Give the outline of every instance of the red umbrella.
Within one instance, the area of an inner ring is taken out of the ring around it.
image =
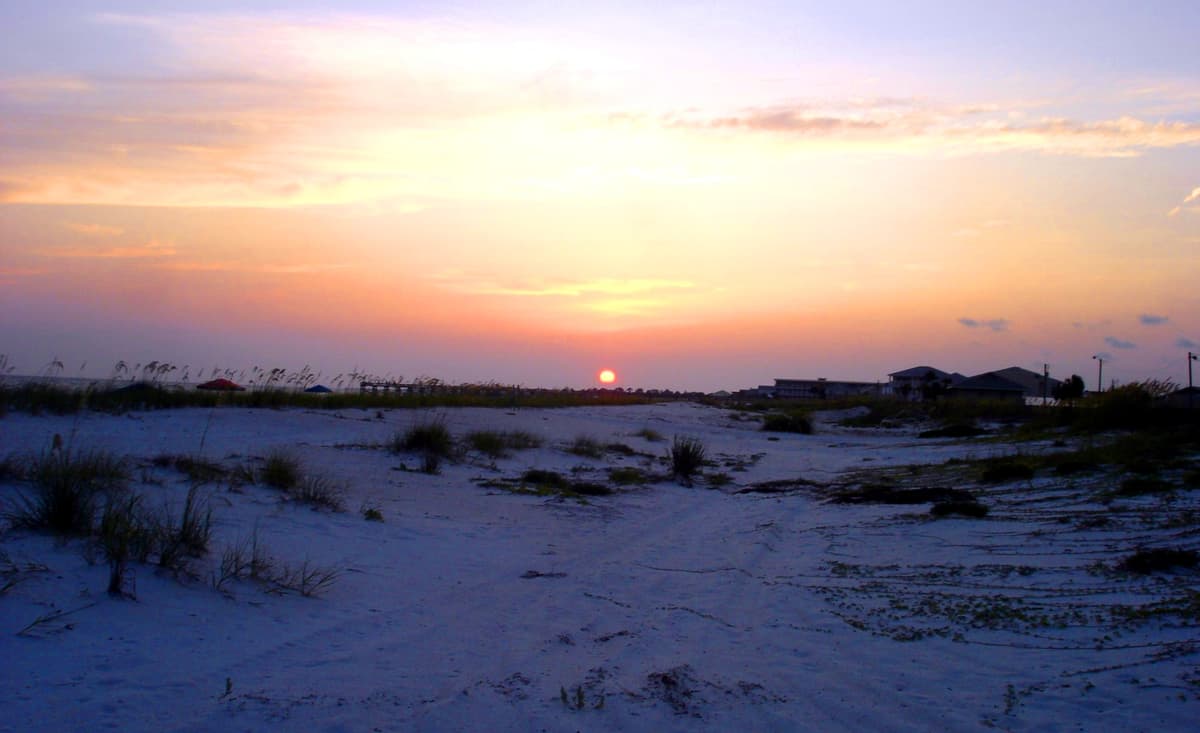
[[[244,391],[245,388],[225,378],[219,378],[197,385],[197,389],[217,391]]]

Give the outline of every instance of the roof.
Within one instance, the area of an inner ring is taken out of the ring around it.
[[[990,372],[1022,386],[1026,394],[1030,396],[1042,396],[1043,382],[1047,380],[1044,375],[1021,367],[1014,366],[992,372]],[[1062,381],[1051,378],[1046,383],[1046,391],[1048,395]]]
[[[964,391],[989,391],[1006,393],[1017,392],[1025,393],[1025,387],[994,372],[990,372],[970,377],[951,388],[951,390]]]
[[[929,366],[917,366],[888,374],[890,378],[910,379],[914,379],[924,378],[927,374],[932,372],[936,379],[941,380],[952,379],[953,375],[942,370]]]

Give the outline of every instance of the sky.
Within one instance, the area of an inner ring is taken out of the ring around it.
[[[602,367],[616,370],[618,386],[710,390],[749,387],[783,377],[887,381],[887,373],[924,364],[969,375],[1015,365],[1095,384],[1102,358],[1105,384],[1155,378],[1187,384],[1187,353],[1200,351],[1200,11],[1193,2],[662,2],[43,2],[0,1],[0,352],[14,372],[37,373],[58,360],[67,376],[108,376],[117,363],[169,362],[191,371],[276,367],[552,387],[592,387]]]

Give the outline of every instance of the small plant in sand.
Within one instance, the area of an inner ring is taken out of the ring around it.
[[[706,456],[706,449],[703,443],[697,438],[676,435],[673,440],[669,453],[673,476],[686,486],[691,486],[693,477],[699,473],[705,462]]]
[[[377,506],[369,504],[365,504],[361,507],[360,512],[366,521],[378,522],[382,522],[385,520],[381,509]]]

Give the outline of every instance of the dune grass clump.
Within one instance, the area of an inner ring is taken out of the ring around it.
[[[478,430],[468,433],[465,437],[465,443],[470,449],[494,459],[507,457],[513,451],[528,450],[540,447],[542,440],[534,434],[524,431],[508,431]]]
[[[568,449],[569,452],[578,456],[596,459],[601,458],[604,454],[605,447],[596,439],[587,435],[577,435]]]
[[[988,434],[987,430],[969,424],[961,423],[956,423],[939,428],[923,431],[918,434],[918,437],[923,439],[940,438],[965,438],[976,437]]]
[[[207,497],[200,494],[198,485],[193,485],[189,490],[177,519],[165,508],[156,523],[158,566],[177,572],[186,571],[189,559],[203,557],[208,553],[212,532],[212,511]]]
[[[97,542],[109,566],[108,594],[114,596],[132,597],[132,593],[126,592],[124,588],[127,567],[131,558],[143,560],[150,554],[154,541],[154,533],[141,506],[142,497],[131,492],[118,497],[112,497],[106,504],[97,529]]]
[[[692,480],[700,471],[706,461],[706,446],[697,438],[676,435],[673,440],[669,453],[673,476],[679,480],[686,486],[692,486]]]
[[[774,413],[765,415],[763,419],[762,430],[770,432],[783,432],[801,434],[810,434],[814,431],[811,419],[806,413]]]
[[[1165,493],[1174,490],[1175,486],[1166,480],[1151,476],[1131,476],[1122,480],[1119,487],[1115,493],[1119,496],[1127,497],[1140,496],[1150,494]]]
[[[454,456],[454,440],[443,419],[437,418],[429,418],[415,424],[403,433],[397,433],[388,446],[393,453],[416,452],[421,454],[421,469],[423,473],[434,474],[438,473],[442,460]]]
[[[259,480],[267,486],[286,491],[291,490],[299,484],[303,476],[299,459],[292,453],[284,449],[276,449],[268,454],[259,473]]]
[[[980,476],[981,482],[994,484],[1022,480],[1031,480],[1035,473],[1033,467],[1021,462],[1009,460],[1000,460],[987,463]]]
[[[17,498],[16,506],[7,516],[14,526],[31,529],[42,529],[66,536],[87,536],[93,532],[102,500],[106,493],[115,493],[124,487],[127,480],[127,472],[123,461],[106,452],[73,453],[63,450],[54,450],[37,457],[28,468],[28,477],[32,485],[32,494],[23,494]]]
[[[412,452],[431,453],[446,458],[450,457],[453,453],[454,443],[453,438],[444,421],[438,418],[429,418],[417,423],[412,426],[402,434],[398,434],[392,439],[391,446],[392,452]]]
[[[508,453],[503,433],[489,430],[477,430],[469,433],[465,436],[465,440],[470,449],[494,459],[506,457]]]
[[[644,427],[633,434],[636,437],[640,437],[650,442],[663,442],[665,439],[662,434],[648,427]]]
[[[197,456],[180,455],[175,458],[174,467],[188,478],[193,483],[206,483],[218,481],[225,477],[227,472],[219,463]]]
[[[973,500],[944,501],[934,504],[930,510],[930,514],[936,517],[944,517],[954,515],[976,518],[984,518],[989,512],[989,507]]]
[[[608,473],[609,479],[612,483],[623,486],[634,485],[643,485],[647,483],[649,478],[642,470],[636,467],[615,467],[609,469]]]
[[[323,476],[306,476],[292,489],[288,491],[288,495],[294,500],[321,509],[326,509],[336,512],[344,512],[344,490],[342,486]]]
[[[1168,548],[1155,548],[1153,549],[1141,549],[1122,560],[1118,567],[1122,570],[1142,574],[1167,571],[1177,568],[1182,568],[1186,569],[1195,568],[1200,561],[1200,557],[1195,550]]]

